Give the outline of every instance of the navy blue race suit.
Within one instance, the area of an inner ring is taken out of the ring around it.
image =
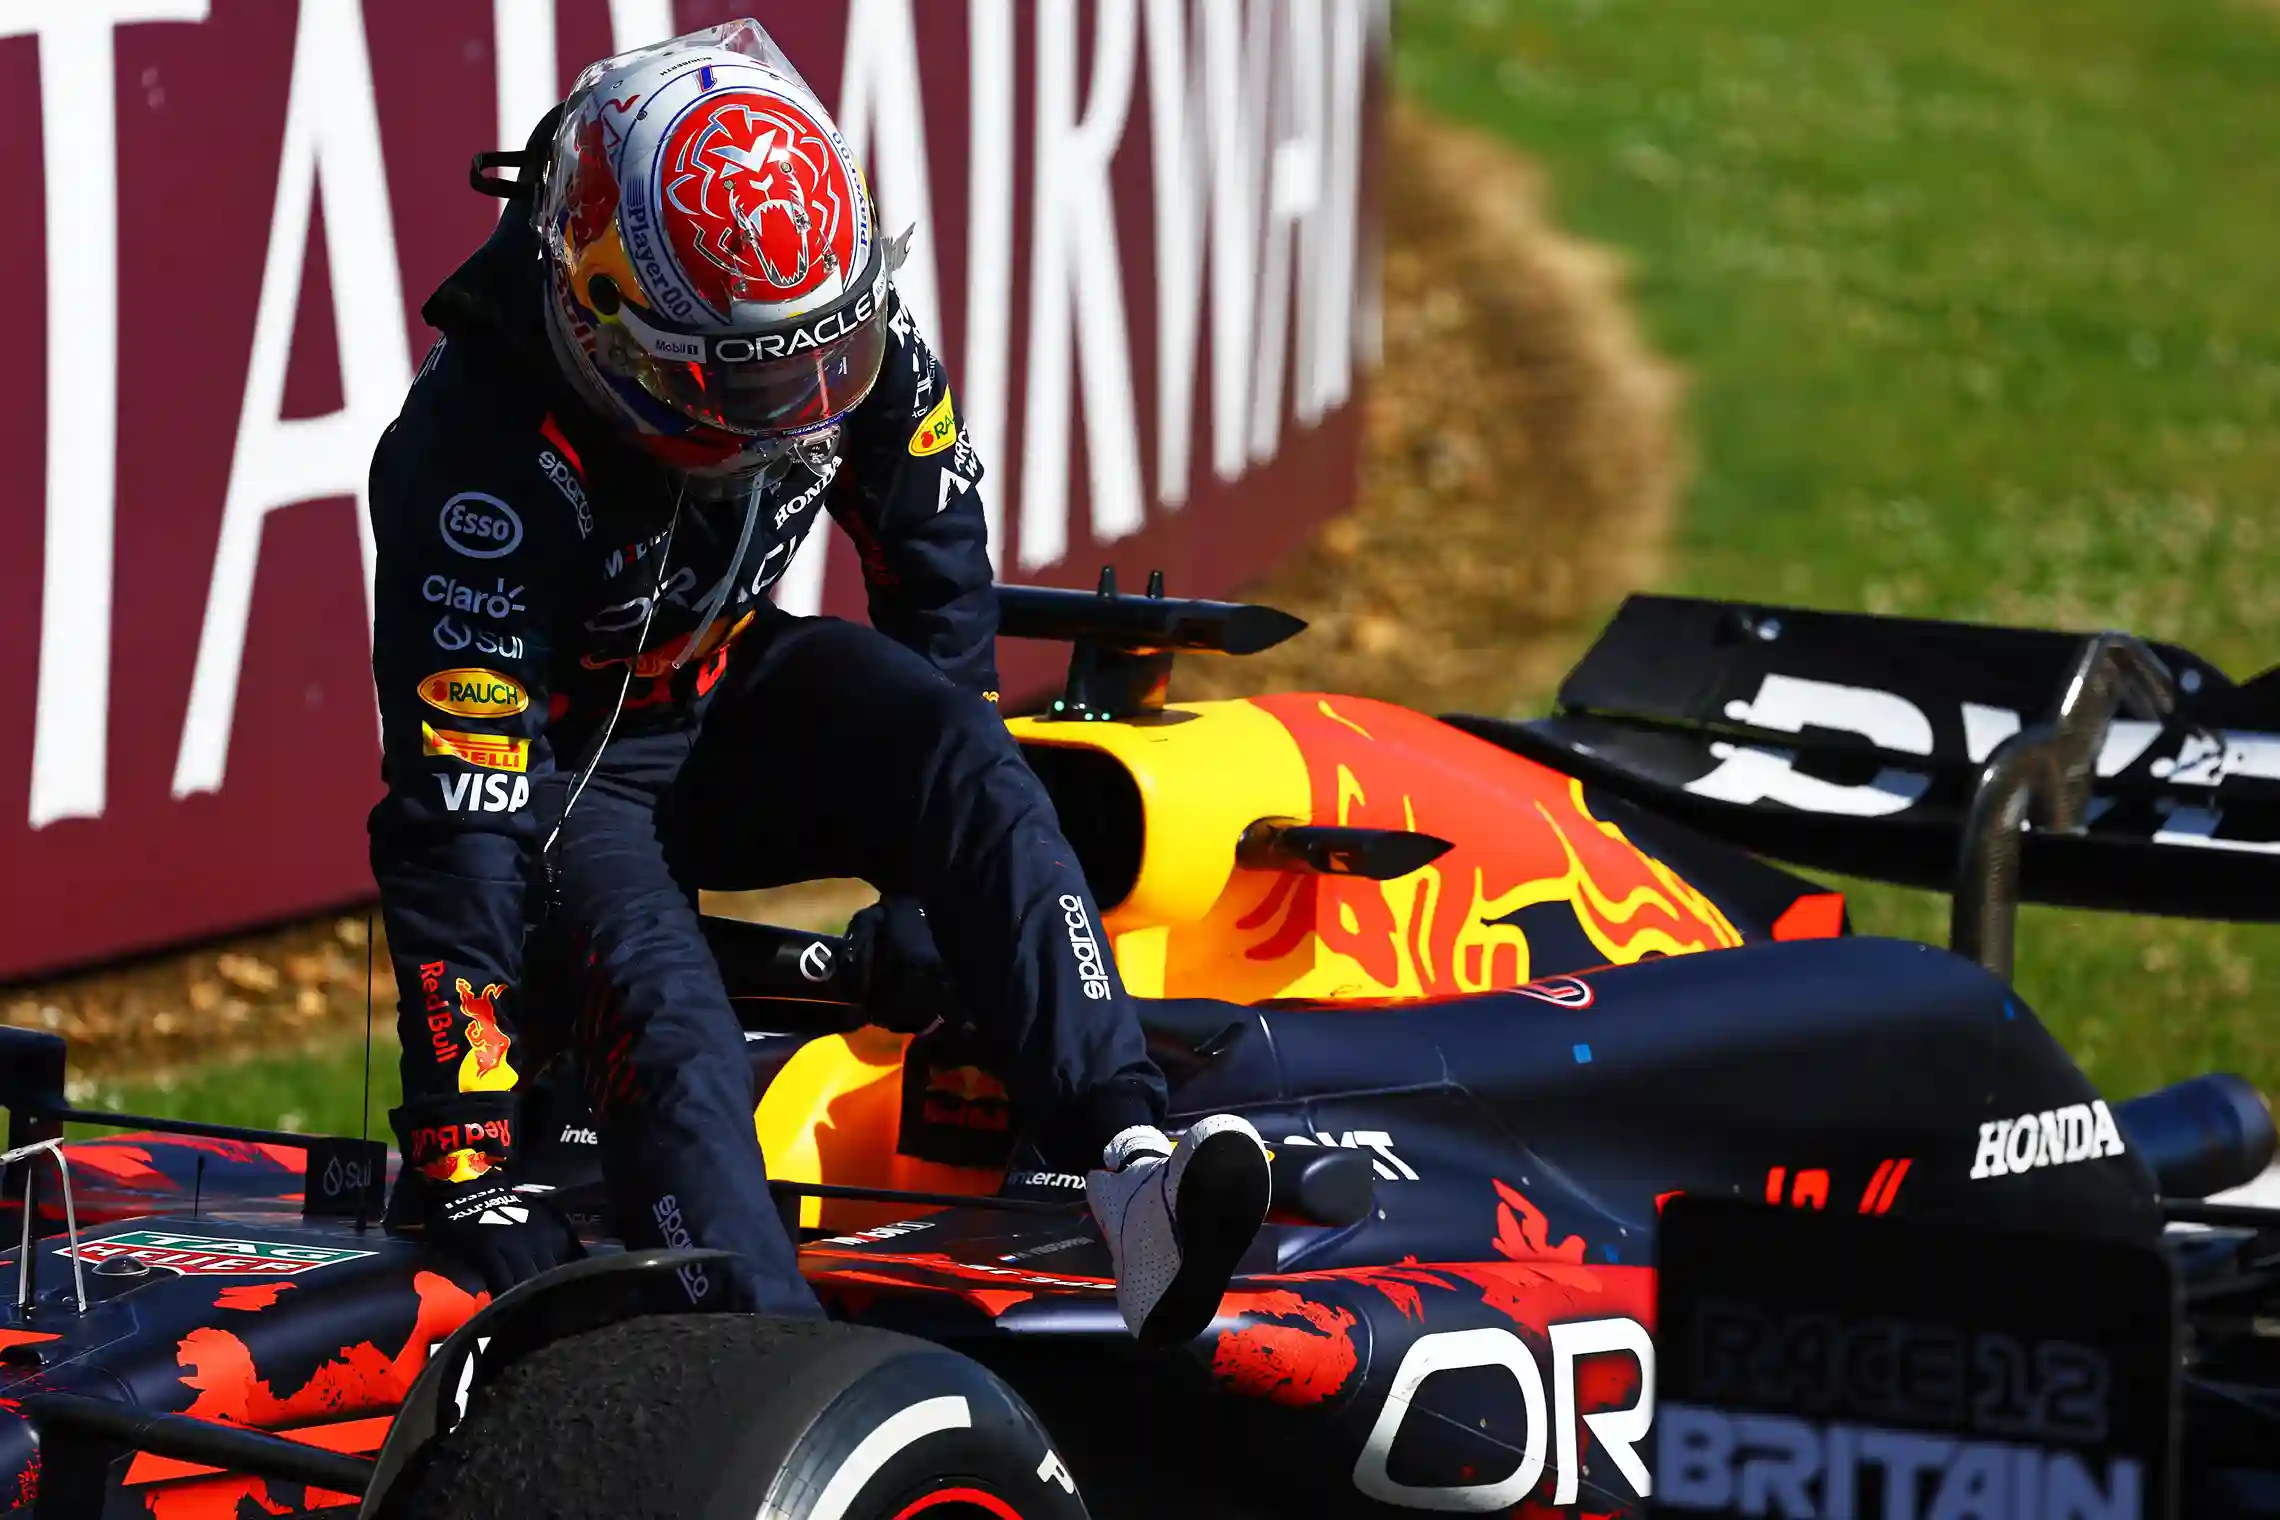
[[[1099,916],[1047,799],[995,712],[995,612],[975,452],[956,427],[944,373],[898,301],[877,387],[845,420],[839,458],[819,471],[788,463],[768,484],[740,558],[749,487],[690,480],[618,438],[563,381],[546,343],[537,243],[518,199],[488,242],[430,299],[422,314],[443,333],[373,458],[370,508],[379,552],[374,652],[388,794],[370,816],[371,856],[399,987],[405,1103],[394,1115],[406,1162],[391,1220],[417,1217],[408,1192],[513,1166],[515,1095],[533,1044],[577,1051],[621,1230],[630,1245],[697,1243],[740,1253],[739,1297],[774,1312],[815,1312],[767,1190],[741,1033],[698,925],[696,889],[753,887],[819,876],[855,876],[922,902],[969,1014],[1004,1046],[1014,1116],[1096,1149],[1124,1125],[1160,1121],[1165,1091],[1111,965],[1072,946],[1070,922]],[[801,541],[827,511],[859,548],[873,628],[781,613],[767,599]]]

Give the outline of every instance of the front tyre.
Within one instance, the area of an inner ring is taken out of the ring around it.
[[[979,1364],[928,1342],[865,1327],[716,1314],[640,1317],[550,1343],[503,1367],[477,1387],[461,1422],[417,1452],[387,1496],[382,1516],[442,1520],[618,1520],[642,1516],[766,1520],[1086,1520],[1086,1509],[1041,1424],[1015,1394]]]

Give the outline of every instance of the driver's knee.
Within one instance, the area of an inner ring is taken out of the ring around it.
[[[997,818],[1034,811],[1047,806],[1046,796],[993,703],[946,683],[928,688],[904,715],[903,741],[887,762],[903,771],[905,795],[924,823],[936,827],[954,826],[954,819],[979,811]]]

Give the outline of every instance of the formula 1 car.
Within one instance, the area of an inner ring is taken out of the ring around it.
[[[769,1170],[830,1323],[698,1312],[712,1253],[611,1250],[591,1124],[559,1064],[525,1089],[519,1171],[589,1228],[596,1254],[490,1302],[456,1265],[374,1227],[388,1159],[376,1143],[96,1114],[66,1103],[60,1039],[0,1030],[17,1290],[0,1342],[0,1486],[41,1517],[759,1515],[774,1520],[1043,1520],[1090,1515],[1642,1514],[1654,1481],[1658,1216],[1675,1199],[1746,1199],[1787,1212],[2000,1227],[2169,1246],[2188,1282],[2195,1339],[2182,1382],[2188,1458],[2235,1496],[2279,1462],[2267,1301],[2280,1215],[2195,1202],[2263,1171],[2275,1132],[2255,1091],[2222,1075],[2109,1104],[2005,981],[2019,896],[2134,910],[2280,916],[2275,678],[2237,687],[2201,659],[2135,641],[1634,597],[1538,722],[1427,715],[1323,693],[1177,705],[1166,699],[1175,654],[1264,649],[1303,626],[1271,608],[1144,596],[1007,588],[1004,632],[1073,644],[1067,688],[1014,731],[1055,799],[1180,1112],[1242,1111],[1273,1147],[1274,1211],[1205,1335],[1175,1352],[1145,1352],[1126,1336],[1078,1179],[1026,1164],[992,1052],[952,1017],[917,1038],[864,1026],[841,939],[722,920],[707,925],[744,1022]],[[1842,897],[1757,855],[1954,889],[1957,950],[1851,935]],[[131,1131],[66,1143],[65,1121]]]

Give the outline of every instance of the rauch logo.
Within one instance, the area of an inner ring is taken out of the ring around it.
[[[530,705],[524,688],[510,678],[498,672],[474,668],[456,668],[435,673],[419,683],[418,694],[426,704],[450,714],[467,717],[503,717],[520,713]]]

